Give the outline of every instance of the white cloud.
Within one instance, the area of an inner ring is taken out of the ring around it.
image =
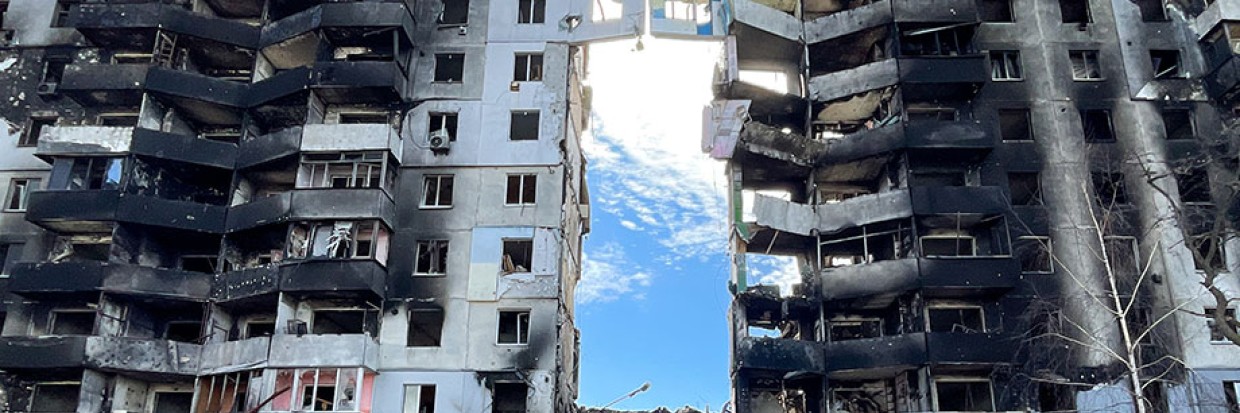
[[[621,226],[632,231],[640,231],[641,227],[637,224],[632,221],[626,220],[621,220],[620,223]]]
[[[794,257],[749,254],[747,263],[752,275],[751,279],[757,280],[757,284],[779,285],[782,295],[790,295],[793,284],[802,283],[802,278],[797,261]]]
[[[582,277],[577,286],[576,295],[576,300],[578,304],[613,301],[627,294],[639,300],[644,298],[644,293],[635,291],[636,287],[650,287],[652,276],[628,260],[622,247],[615,243],[607,243],[589,252],[583,253],[582,272]]]

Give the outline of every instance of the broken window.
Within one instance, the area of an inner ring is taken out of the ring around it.
[[[973,30],[972,26],[950,25],[915,29],[911,28],[902,31],[900,39],[902,56],[954,56],[972,54],[972,48]]]
[[[124,158],[111,158],[93,157],[86,158],[58,159],[53,169],[69,169],[67,178],[62,185],[49,189],[88,190],[104,190],[119,189],[124,168]]]
[[[1151,22],[1164,21],[1168,21],[1164,6],[1161,0],[1135,0],[1140,10],[1142,21]]]
[[[48,84],[57,84],[61,82],[63,78],[64,72],[69,60],[63,57],[48,57],[44,63],[43,72],[41,78],[41,83]]]
[[[866,382],[846,382],[833,380],[831,384],[831,404],[838,407],[833,411],[852,413],[888,413],[897,411],[897,392],[894,387],[895,380],[886,380]]]
[[[1129,203],[1126,192],[1126,186],[1122,173],[1108,172],[1092,172],[1091,175],[1093,188],[1100,204],[1104,207],[1110,207],[1116,205],[1125,205]]]
[[[1103,242],[1109,267],[1109,271],[1123,279],[1131,279],[1139,274],[1139,262],[1140,258],[1137,246],[1136,238],[1127,236],[1104,236]]]
[[[835,320],[829,321],[829,339],[832,341],[838,341],[883,337],[883,324],[881,319],[857,319],[855,320]]]
[[[505,205],[531,205],[535,204],[537,177],[535,174],[521,174],[517,175],[507,175],[506,199]]]
[[[452,206],[453,198],[453,191],[454,179],[453,175],[429,175],[424,178],[423,192],[424,196],[420,208],[448,208]]]
[[[155,392],[154,397],[154,406],[150,413],[190,413],[192,408],[193,392]]]
[[[44,128],[50,127],[55,125],[58,119],[56,116],[33,116],[28,119],[25,132],[18,141],[18,147],[28,147],[37,146],[39,140]]]
[[[30,402],[30,412],[35,413],[65,413],[77,411],[80,389],[80,383],[75,382],[71,383],[40,383],[35,385]]]
[[[1085,142],[1089,143],[1108,142],[1114,142],[1116,138],[1114,132],[1110,111],[1101,109],[1089,109],[1081,111],[1082,126]]]
[[[1022,72],[1019,51],[991,51],[990,56],[991,72],[992,80],[1001,81],[1022,80]]]
[[[430,113],[429,117],[428,132],[429,136],[446,135],[449,141],[456,141],[457,134],[458,116],[456,113]]]
[[[500,382],[493,385],[492,413],[526,413],[527,387],[525,383],[515,382]]]
[[[271,401],[271,409],[277,411],[331,411],[358,412],[361,407],[358,401],[367,399],[370,388],[369,380],[365,378],[365,371],[361,368],[310,368],[293,370],[279,370],[276,374],[276,388],[282,389],[286,388],[291,389],[291,397],[281,397]]]
[[[1054,272],[1051,238],[1044,236],[1022,236],[1017,239],[1014,250],[1016,255],[1020,261],[1022,273],[1046,274]]]
[[[407,346],[412,347],[438,347],[441,343],[443,323],[444,323],[444,312],[440,309],[413,309],[409,311],[409,329],[407,333]]]
[[[439,15],[438,22],[444,25],[462,25],[467,24],[469,12],[469,0],[440,0],[443,8]]]
[[[464,65],[465,55],[460,53],[448,53],[444,54],[435,54],[434,82],[438,82],[459,83],[463,81]]]
[[[1164,79],[1183,78],[1182,71],[1180,65],[1180,54],[1178,50],[1150,50],[1149,52],[1155,79]]]
[[[91,234],[64,236],[60,236],[55,239],[52,250],[48,253],[48,260],[52,262],[68,261],[72,262],[91,261],[107,261],[110,255],[111,243],[111,238],[110,234]]]
[[[415,269],[415,275],[446,275],[447,269],[449,246],[448,240],[421,240],[417,242],[417,251]]]
[[[1009,172],[1007,175],[1011,201],[1012,206],[1034,206],[1043,204],[1039,175],[1037,172]]]
[[[981,411],[996,411],[994,406],[992,390],[990,380],[983,378],[934,378],[934,384],[936,411],[970,411],[974,412]]]
[[[362,309],[327,309],[313,311],[311,327],[311,334],[366,334],[375,321],[377,316],[375,312]]]
[[[306,258],[357,259],[374,258],[381,263],[386,262],[388,240],[389,236],[387,229],[378,221],[336,221],[319,223],[301,223],[294,225],[290,235],[289,254],[290,258]]]
[[[275,330],[275,322],[272,320],[266,320],[262,321],[249,321],[244,324],[244,338],[268,337],[273,335]]]
[[[332,188],[336,189],[379,188],[389,189],[394,178],[394,167],[390,169],[384,152],[366,152],[359,153],[306,154],[302,156],[297,183],[297,188]]]
[[[504,239],[503,244],[502,269],[505,274],[530,272],[532,267],[533,243],[533,239]]]
[[[197,402],[194,412],[231,413],[243,413],[250,409],[255,402],[247,400],[247,396],[251,391],[251,385],[260,385],[262,377],[262,370],[247,372],[239,372],[227,374],[200,377],[196,384]]]
[[[1098,51],[1094,50],[1074,50],[1069,52],[1072,71],[1073,80],[1102,80],[1103,78],[1100,67]]]
[[[1014,22],[1014,16],[1012,9],[1011,0],[981,0],[979,10],[982,22]]]
[[[1212,269],[1218,271],[1226,271],[1225,248],[1225,244],[1224,240],[1221,236],[1208,234],[1200,234],[1192,237],[1189,242],[1191,243],[1190,247],[1195,249],[1197,253],[1193,255],[1195,267],[1198,270]]]
[[[165,327],[163,338],[168,340],[186,342],[198,342],[202,336],[201,332],[202,324],[200,321],[175,321],[167,323]]]
[[[94,330],[96,312],[92,310],[55,310],[51,312],[50,328],[48,330],[50,335],[91,335]]]
[[[529,140],[537,140],[539,137],[539,111],[533,110],[521,110],[519,111],[513,111],[511,115],[510,132],[510,140],[516,141]]]
[[[1195,138],[1195,129],[1191,111],[1184,109],[1168,109],[1161,112],[1164,124],[1165,135],[1168,140],[1190,140]]]
[[[518,0],[519,15],[517,24],[541,24],[545,22],[546,4],[546,0]]]
[[[973,236],[963,233],[955,234],[935,235],[922,236],[920,240],[923,255],[927,257],[953,257],[972,256],[976,255],[976,241]]]
[[[5,211],[12,211],[16,212],[25,211],[27,207],[30,193],[38,189],[41,180],[36,178],[19,178],[11,180],[5,204]]]
[[[404,389],[403,409],[401,413],[434,413],[436,389],[435,385],[423,385],[405,384]]]
[[[1069,23],[1085,24],[1092,23],[1092,20],[1087,0],[1059,0],[1059,7],[1061,12],[1062,22]]]
[[[1192,168],[1181,173],[1176,173],[1176,181],[1180,199],[1182,203],[1192,205],[1207,205],[1212,204],[1208,173],[1202,168]]]
[[[497,344],[517,344],[521,345],[528,344],[529,339],[530,317],[530,310],[501,310],[499,313],[499,320],[497,340]]]
[[[1000,132],[1000,136],[1003,141],[1029,141],[1033,140],[1033,136],[1030,109],[998,109]]]
[[[541,81],[543,77],[543,54],[539,53],[519,53],[515,55],[514,76],[513,78],[515,82],[537,81]]]
[[[986,332],[982,307],[972,306],[932,305],[927,309],[928,331],[935,333],[979,333]]]

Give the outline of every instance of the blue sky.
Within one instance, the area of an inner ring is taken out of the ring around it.
[[[644,50],[635,51],[633,38],[591,46],[588,81],[594,91],[594,123],[584,143],[589,161],[593,227],[586,243],[583,277],[578,290],[577,322],[582,334],[580,405],[601,406],[649,381],[651,390],[612,407],[622,409],[648,409],[658,406],[678,407],[686,404],[715,411],[729,398],[727,310],[731,297],[727,290],[729,267],[727,255],[723,164],[704,155],[700,150],[702,111],[711,99],[710,83],[720,44],[706,41],[644,40]],[[787,263],[773,260],[751,261],[758,278],[769,282],[786,281]]]

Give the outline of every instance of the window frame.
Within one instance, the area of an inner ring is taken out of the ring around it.
[[[517,24],[545,24],[546,18],[546,0],[518,0],[518,9]],[[521,3],[529,2],[528,9]],[[528,14],[523,16],[523,12]],[[528,19],[523,18],[528,16]]]
[[[545,75],[545,60],[543,52],[518,52],[514,54],[514,75],[513,82],[542,82]]]
[[[1114,143],[1118,141],[1118,137],[1116,131],[1112,111],[1109,109],[1094,109],[1084,108],[1079,110],[1079,114],[1081,121],[1081,126],[1082,138],[1086,144],[1099,144]],[[1094,124],[1095,118],[1100,112],[1105,119],[1105,125],[1106,136],[1099,137],[1098,126]],[[1090,133],[1091,128],[1096,132]]]
[[[446,130],[449,137],[449,141],[453,142],[457,141],[457,136],[459,128],[459,112],[428,112],[428,136],[432,136],[436,132],[440,130]],[[436,118],[440,118],[437,126]]]
[[[1023,266],[1023,258],[1020,254],[1020,250],[1014,251],[1017,258],[1022,263],[1021,274],[1037,274],[1042,275],[1055,273],[1055,263],[1054,256],[1053,241],[1050,236],[1042,235],[1023,235],[1016,238],[1016,245],[1026,241],[1033,242],[1043,247],[1039,247],[1038,251],[1044,251],[1047,261],[1046,270],[1026,270]]]
[[[512,274],[531,273],[535,271],[533,269],[535,248],[534,237],[513,237],[511,238],[502,238],[501,243],[501,261],[500,265],[501,273],[505,275]],[[529,265],[525,271],[517,271],[518,263],[513,262],[513,271],[509,272],[504,269],[504,258],[507,254],[505,252],[508,248],[509,243],[529,243]]]
[[[1034,142],[1036,139],[1034,131],[1032,110],[1028,108],[1001,108],[996,111],[998,121],[1000,141],[1004,142]],[[1004,130],[1004,113],[1014,115],[1018,113],[1023,117],[1028,139],[1009,139],[1003,134]]]
[[[989,398],[991,405],[989,410],[979,410],[982,411],[994,412],[998,409],[995,404],[995,396],[993,383],[989,378],[960,376],[933,376],[932,380],[932,386],[934,395],[933,400],[933,405],[934,411],[941,411],[940,404],[941,397],[939,393],[939,383],[986,383],[990,396]]]
[[[919,236],[917,240],[919,251],[923,254],[925,258],[946,258],[950,259],[959,258],[969,258],[978,257],[977,242],[976,237],[967,234],[941,235],[925,235]],[[945,239],[952,240],[958,240],[966,239],[970,242],[972,255],[931,255],[924,252],[924,239],[937,240],[941,240]]]
[[[402,387],[403,392],[402,397],[402,413],[434,413],[435,407],[435,399],[438,395],[436,385],[432,383],[405,383]],[[424,403],[423,397],[426,396],[425,392],[429,387],[431,399],[429,403]],[[416,396],[412,401],[416,404],[410,412],[410,401],[411,390],[413,390],[412,394]],[[423,412],[423,407],[429,405],[429,409]]]
[[[1021,54],[1019,50],[991,50],[988,54],[991,67],[991,80],[998,82],[1019,82],[1024,80],[1023,75],[1023,66],[1021,58]],[[1002,70],[1004,76],[1000,77],[995,77],[997,68]],[[1012,76],[1013,68],[1016,74]]]
[[[428,174],[423,176],[422,196],[419,205],[419,209],[452,209],[454,200],[454,196],[455,174]],[[430,191],[432,179],[435,184],[435,198],[434,203],[428,203],[430,200]],[[443,198],[445,180],[452,190],[448,191],[446,203],[445,204]]]
[[[535,109],[515,109],[511,111],[508,140],[511,142],[524,142],[537,141],[541,140],[541,110]],[[518,131],[516,128],[519,115],[520,117],[532,116],[534,119],[535,128],[532,137],[526,136],[516,137]]]
[[[466,53],[436,53],[433,55],[434,65],[432,69],[432,83],[449,84],[463,84],[465,75],[465,67]],[[443,64],[440,59],[453,59],[458,56],[461,61],[461,70],[459,74],[460,79],[456,79],[451,76],[442,76],[447,78],[441,81],[441,74],[448,75],[447,73],[441,73],[440,69]]]
[[[1155,80],[1184,79],[1186,75],[1183,65],[1184,64],[1183,53],[1177,49],[1148,49],[1150,60],[1153,78]],[[1173,71],[1161,76],[1158,71],[1159,65],[1155,64],[1157,60],[1161,59],[1168,57],[1174,58],[1175,65]],[[1157,56],[1164,54],[1167,56]]]
[[[500,308],[497,312],[497,330],[495,344],[498,346],[529,346],[529,333],[532,328],[532,309],[528,308]],[[505,313],[516,313],[516,341],[511,343],[502,341],[502,332]],[[523,315],[526,322],[524,332],[521,327],[521,321]],[[522,332],[525,333],[523,338]]]
[[[505,200],[504,205],[511,207],[523,207],[536,205],[537,193],[538,174],[534,173],[516,173],[506,175]],[[509,196],[512,190],[511,186],[515,177],[518,181],[517,196],[517,202],[513,203]],[[526,196],[527,184],[530,189],[529,195],[531,199],[525,199]]]
[[[300,159],[294,188],[299,190],[308,189],[380,189],[386,192],[391,191],[395,178],[395,171],[385,152],[341,152],[337,154],[330,153],[322,154],[303,154]],[[336,178],[343,178],[347,180],[343,186],[335,186]],[[338,155],[337,159],[326,159],[332,155]],[[337,168],[348,168],[349,172],[343,172]]]
[[[1105,81],[1106,77],[1103,72],[1100,60],[1100,51],[1095,49],[1086,50],[1082,49],[1079,50],[1069,50],[1069,68],[1071,72],[1072,81],[1085,82],[1092,82]],[[1076,67],[1076,55],[1080,55],[1081,64],[1087,76],[1091,66],[1098,76],[1094,77],[1078,77]]]
[[[450,255],[450,240],[446,239],[420,239],[415,242],[415,258],[413,275],[421,277],[440,277],[447,276],[448,272],[448,262]],[[432,259],[427,272],[420,271],[422,264],[422,257],[424,252],[424,248],[429,249],[428,254]],[[440,271],[434,271],[437,267]]]
[[[40,178],[11,178],[2,212],[26,212],[28,207],[30,194],[35,191],[38,191],[43,179]],[[14,203],[15,201],[19,204],[15,207]]]
[[[406,343],[405,347],[410,348],[433,348],[442,347],[443,343],[443,329],[446,322],[446,310],[438,308],[413,308],[408,310],[410,314],[408,316],[408,322],[406,336]],[[411,345],[413,332],[412,327],[415,313],[434,313],[438,314],[439,322],[439,329],[438,336],[434,338],[437,342],[433,345]]]
[[[930,303],[925,306],[924,314],[925,324],[925,332],[930,333],[942,333],[933,331],[930,313],[933,310],[977,310],[980,324],[980,331],[976,334],[983,334],[989,331],[987,326],[986,317],[986,312],[984,306],[975,304],[959,303]]]
[[[59,116],[51,115],[32,115],[27,118],[25,129],[18,139],[17,147],[37,147],[43,130],[48,127],[55,127],[59,120]]]

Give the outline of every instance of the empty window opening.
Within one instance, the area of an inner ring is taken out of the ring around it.
[[[247,397],[252,383],[256,386],[261,380],[262,370],[201,377],[197,382],[197,392],[199,396],[194,411],[221,413],[244,413],[254,402],[249,401]]]
[[[43,72],[41,78],[41,83],[48,84],[57,84],[62,81],[66,66],[68,65],[69,61],[68,59],[56,57],[49,57],[44,63]]]
[[[113,53],[110,60],[112,64],[148,64],[152,62],[152,53],[124,52]]]
[[[513,111],[511,115],[510,132],[510,140],[516,141],[531,140],[537,140],[539,137],[539,111]]]
[[[1192,117],[1192,111],[1183,109],[1169,109],[1162,111],[1162,117],[1164,124],[1166,138],[1170,140],[1191,140],[1195,138],[1195,126]]]
[[[265,321],[250,321],[245,323],[244,328],[244,337],[246,338],[269,337],[273,335],[275,330],[275,322],[271,320],[267,320]]]
[[[139,114],[135,112],[117,112],[115,113],[105,113],[97,116],[97,123],[99,126],[120,127],[133,127],[137,126],[139,118]]]
[[[1062,22],[1066,23],[1087,24],[1092,22],[1091,14],[1087,0],[1059,0],[1059,7],[1061,12]]]
[[[25,133],[20,138],[18,142],[18,147],[28,147],[37,146],[40,136],[45,128],[55,126],[59,117],[51,116],[33,116],[28,119]]]
[[[5,211],[13,211],[17,212],[26,210],[31,192],[39,189],[41,180],[33,178],[19,178],[10,180],[10,183],[5,204]]]
[[[1087,143],[1112,142],[1116,139],[1111,118],[1111,114],[1109,110],[1094,109],[1081,110],[1082,125],[1084,138]]]
[[[240,129],[232,128],[214,128],[202,131],[199,135],[200,138],[207,140],[235,144],[239,144],[243,134]]]
[[[449,141],[456,141],[457,136],[458,116],[456,113],[430,113],[429,117],[428,132],[429,136],[446,136]]]
[[[967,234],[961,233],[956,234],[936,235],[921,236],[920,241],[923,254],[928,257],[967,257],[976,255],[976,242],[975,238]]]
[[[531,205],[535,204],[535,200],[537,179],[537,175],[533,174],[523,174],[519,175],[507,175],[506,201],[506,205]]]
[[[954,56],[972,54],[973,27],[969,26],[954,26],[948,26],[921,28],[912,28],[902,31],[900,39],[902,56]]]
[[[396,168],[389,166],[384,152],[366,152],[364,153],[347,153],[307,154],[302,156],[297,183],[298,188],[328,188],[341,189],[376,188],[390,189],[395,179]]]
[[[368,322],[373,313],[369,311],[358,309],[335,309],[331,310],[317,310],[313,311],[311,334],[362,334],[366,333]]]
[[[515,54],[514,81],[518,82],[533,81],[541,81],[543,78],[543,54],[539,53],[532,54],[524,53]]]
[[[523,383],[516,383],[503,382],[494,384],[492,407],[492,413],[526,413],[527,386]]]
[[[55,12],[51,27],[68,27],[72,8],[80,0],[56,0]]]
[[[1115,172],[1092,172],[1091,175],[1093,189],[1100,205],[1104,207],[1110,207],[1116,205],[1125,205],[1129,203],[1123,174]]]
[[[1146,305],[1138,303],[1133,306],[1125,315],[1125,322],[1129,325],[1129,329],[1136,335],[1135,339],[1139,344],[1147,346],[1154,344],[1154,333],[1153,328],[1155,319],[1151,308]]]
[[[1165,11],[1164,6],[1161,0],[1135,0],[1140,10],[1142,21],[1150,22],[1167,21],[1169,20]]]
[[[981,0],[980,5],[980,13],[982,21],[987,22],[1014,22],[1014,15],[1012,11],[1012,7],[1011,0]]]
[[[30,411],[37,413],[65,413],[77,411],[78,406],[79,394],[81,389],[79,383],[41,383],[35,385],[33,393],[30,403]]]
[[[1007,174],[1008,176],[1008,181],[1011,200],[1011,204],[1015,206],[1034,206],[1043,204],[1042,193],[1039,176],[1038,172],[1011,172]]]
[[[1103,78],[1100,67],[1098,51],[1094,50],[1075,50],[1069,52],[1072,74],[1074,80],[1102,80]]]
[[[945,306],[932,306],[927,309],[928,331],[936,333],[977,333],[986,332],[982,308],[973,306]]]
[[[1109,266],[1108,270],[1113,274],[1124,279],[1130,279],[1138,275],[1140,266],[1139,262],[1141,259],[1135,238],[1126,236],[1105,236],[1103,242]]]
[[[443,7],[438,19],[440,24],[447,25],[463,25],[468,23],[469,11],[469,0],[442,0],[441,3]]]
[[[414,309],[409,311],[409,329],[407,333],[407,346],[412,347],[437,347],[441,345],[442,332],[444,320],[444,312],[439,309]]]
[[[429,175],[424,178],[423,193],[424,195],[420,206],[423,208],[448,208],[452,206],[453,198],[453,191],[454,179],[453,175]]]
[[[504,239],[503,245],[502,269],[505,274],[530,272],[532,267],[533,243],[533,239]]]
[[[118,189],[120,185],[124,168],[124,158],[76,158],[63,161],[58,160],[54,166],[53,176],[57,174],[55,170],[67,167],[70,171],[64,185],[53,189],[84,190],[105,190]],[[61,166],[62,162],[65,166]]]
[[[1051,238],[1043,236],[1022,236],[1017,239],[1014,247],[1015,253],[1021,264],[1022,273],[1044,274],[1053,273],[1054,269],[1053,260]]]
[[[1022,80],[1022,75],[1021,64],[1019,51],[991,51],[990,56],[991,72],[992,80],[1001,81],[1007,81]]]
[[[530,314],[530,310],[501,310],[499,313],[499,320],[497,342],[499,344],[517,344],[521,345],[528,344],[529,340]]]
[[[154,407],[151,413],[189,413],[192,408],[193,392],[156,392],[154,399]]]
[[[168,340],[194,343],[199,341],[202,336],[201,330],[203,324],[199,321],[173,321],[166,324],[163,338]]]
[[[1002,141],[1033,141],[1033,134],[1030,109],[1000,109],[998,112],[999,118],[1000,134]]]
[[[421,240],[417,242],[417,252],[416,259],[415,274],[420,275],[445,275],[447,272],[447,267],[449,248],[449,240]]]
[[[1181,202],[1185,204],[1194,205],[1208,205],[1212,204],[1208,174],[1203,168],[1193,168],[1176,174],[1176,180]]]
[[[1150,50],[1149,52],[1155,79],[1166,79],[1183,78],[1180,61],[1180,54],[1178,50]]]
[[[1196,253],[1193,255],[1195,268],[1202,271],[1208,270],[1221,271],[1226,271],[1225,248],[1224,238],[1217,235],[1204,234],[1195,236],[1190,239],[1190,247],[1194,249]]]
[[[434,82],[461,83],[463,80],[465,54],[455,53],[457,54],[436,54],[435,57]]]
[[[385,112],[348,112],[344,113],[340,113],[338,123],[341,124],[386,124],[389,120],[389,114]]]
[[[1145,411],[1148,413],[1165,413],[1169,412],[1168,403],[1163,386],[1163,382],[1151,381],[1147,381],[1143,386],[1141,391],[1146,407]]]
[[[829,321],[829,339],[832,341],[838,341],[883,337],[883,324],[881,319],[860,319],[858,320],[835,320]]]
[[[404,389],[403,409],[401,413],[434,413],[436,390],[435,385],[419,385],[405,384]]]
[[[971,411],[996,411],[993,400],[993,395],[990,381],[983,378],[935,378],[934,383],[936,411],[958,411],[962,412]]]
[[[51,326],[49,329],[50,335],[91,335],[94,330],[96,312],[92,310],[55,310],[51,312]]]
[[[218,260],[218,256],[214,255],[185,255],[180,258],[180,269],[186,271],[214,274],[218,272],[217,264]]]
[[[546,0],[518,0],[519,13],[518,20],[518,24],[541,24],[545,22],[546,4]]]

